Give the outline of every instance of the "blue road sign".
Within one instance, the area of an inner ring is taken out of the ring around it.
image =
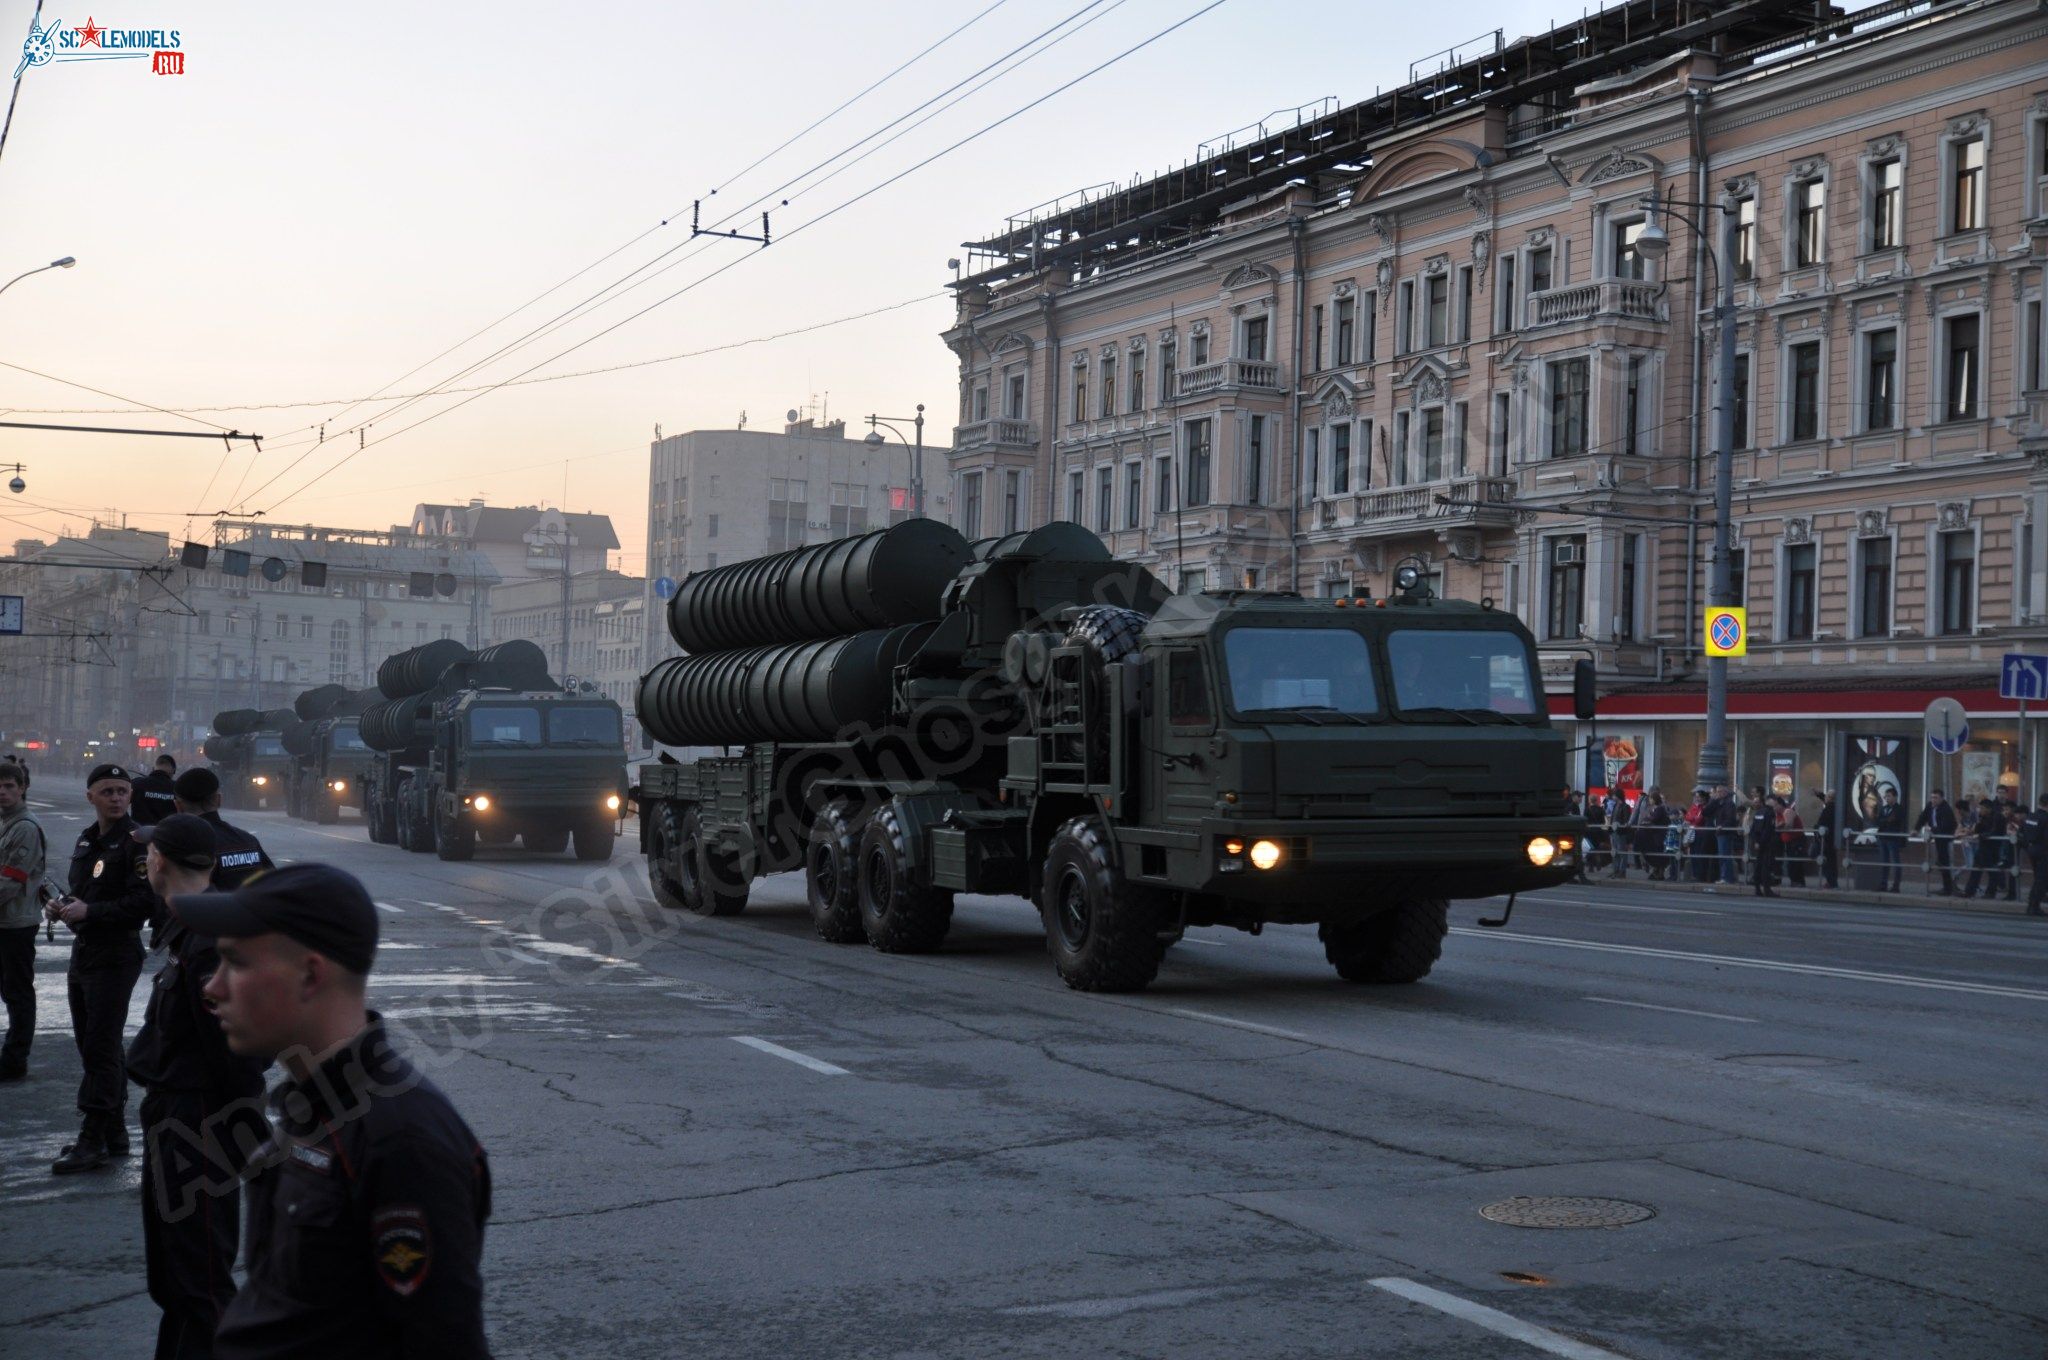
[[[1931,702],[1925,711],[1924,720],[1927,743],[1936,753],[1944,756],[1956,754],[1969,741],[1970,731],[1964,707],[1954,698],[1942,697]]]
[[[24,596],[0,596],[0,634],[21,634],[24,630]]]
[[[677,582],[671,578],[663,576],[657,578],[653,584],[654,591],[659,599],[666,600],[674,596],[678,588]]]
[[[2009,653],[2003,656],[2000,673],[2000,694],[2001,698],[2033,701],[2048,699],[2048,655]]]

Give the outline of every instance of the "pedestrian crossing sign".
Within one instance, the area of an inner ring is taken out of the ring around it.
[[[1705,653],[1711,657],[1747,656],[1746,609],[1735,606],[1709,606],[1705,613]]]

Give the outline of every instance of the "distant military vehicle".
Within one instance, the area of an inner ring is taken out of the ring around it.
[[[285,801],[291,760],[282,743],[283,730],[300,722],[296,713],[289,709],[268,710],[241,709],[220,711],[213,719],[213,733],[202,743],[202,753],[212,765],[221,782],[223,807],[253,809],[281,807]]]
[[[1530,635],[1510,612],[1434,598],[1411,567],[1391,597],[1318,599],[1245,590],[1172,597],[1146,569],[1116,561],[1098,538],[1070,522],[972,544],[936,521],[912,520],[883,531],[692,574],[669,603],[669,627],[687,654],[658,663],[640,681],[639,721],[663,746],[727,748],[725,754],[639,766],[635,794],[652,889],[664,905],[714,916],[743,910],[753,876],[803,868],[816,933],[902,953],[936,949],[949,931],[955,893],[1022,894],[1037,905],[1058,974],[1074,988],[1127,991],[1150,983],[1166,950],[1189,926],[1314,923],[1339,975],[1361,982],[1414,982],[1439,958],[1449,901],[1539,888],[1569,880],[1582,852],[1583,822],[1567,812],[1565,741],[1549,722]],[[1576,675],[1580,705],[1591,705],[1591,666]]]
[[[361,807],[363,778],[374,755],[361,738],[358,726],[361,711],[384,697],[374,688],[354,692],[340,685],[326,685],[302,693],[293,705],[301,720],[281,733],[281,742],[293,761],[288,772],[286,809],[292,817],[328,824],[338,822],[344,807]]]

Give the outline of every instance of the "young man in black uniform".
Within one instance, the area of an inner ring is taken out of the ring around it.
[[[362,884],[339,868],[307,864],[277,869],[232,892],[176,897],[172,904],[191,930],[216,936],[221,965],[205,989],[232,1052],[282,1062],[288,1078],[271,1092],[272,1132],[250,1184],[248,1275],[216,1333],[219,1357],[419,1355],[454,1360],[489,1356],[482,1316],[481,1248],[491,1201],[486,1155],[447,1099],[394,1049],[378,1014],[365,1009],[364,992],[378,937],[377,911]]]
[[[130,813],[139,825],[151,825],[175,813],[174,779],[176,775],[176,759],[168,754],[157,756],[153,771],[134,782]]]
[[[132,991],[144,959],[139,930],[155,920],[160,904],[147,882],[145,849],[131,838],[137,825],[128,814],[133,782],[124,767],[103,763],[88,776],[88,795],[97,815],[95,824],[81,832],[74,846],[68,879],[72,895],[48,905],[50,919],[63,922],[75,934],[67,981],[74,1036],[84,1070],[77,1100],[82,1119],[79,1137],[51,1165],[57,1175],[93,1170],[130,1151],[125,1121],[126,1083],[122,1068],[122,1036]]]
[[[175,910],[168,910],[153,947],[163,960],[154,980],[143,1025],[127,1051],[127,1074],[146,1090],[141,1102],[143,1235],[149,1294],[162,1310],[155,1353],[157,1360],[192,1360],[213,1355],[213,1335],[236,1287],[232,1274],[239,1238],[239,1176],[248,1150],[260,1145],[269,1132],[256,1098],[263,1090],[263,1063],[231,1053],[201,991],[220,963],[213,940],[189,930]],[[174,814],[133,834],[147,847],[148,883],[164,899],[206,892],[215,868],[215,829],[194,815]]]
[[[187,771],[174,781],[178,812],[198,816],[214,829],[218,852],[211,885],[222,890],[232,890],[255,874],[275,867],[256,837],[224,821],[219,814],[221,791],[218,777],[209,769],[199,767]]]

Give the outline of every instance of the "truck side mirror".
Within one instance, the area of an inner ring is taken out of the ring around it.
[[[1575,662],[1573,677],[1573,696],[1574,716],[1578,721],[1585,722],[1593,720],[1596,715],[1597,693],[1597,677],[1593,661],[1582,658]]]

